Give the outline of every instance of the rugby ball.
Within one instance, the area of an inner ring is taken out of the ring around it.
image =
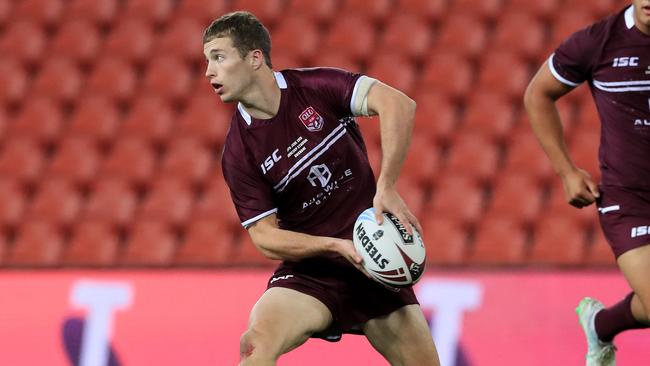
[[[364,260],[363,266],[366,270],[376,281],[391,287],[409,287],[416,283],[421,277],[424,271],[426,256],[425,247],[420,234],[414,229],[414,235],[409,235],[406,229],[395,216],[387,212],[383,213],[384,218],[382,226],[375,221],[375,211],[373,207],[363,211],[356,220],[354,227],[353,239],[354,247]]]

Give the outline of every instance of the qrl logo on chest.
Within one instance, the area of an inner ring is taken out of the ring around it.
[[[313,132],[320,131],[324,125],[324,121],[323,117],[318,114],[313,107],[310,106],[299,115],[299,119],[308,130],[308,131]]]

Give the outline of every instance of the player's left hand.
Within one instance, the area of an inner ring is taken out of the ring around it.
[[[378,224],[383,224],[383,217],[382,212],[388,212],[394,215],[403,224],[410,235],[413,235],[412,227],[416,228],[421,235],[422,233],[422,229],[418,220],[411,212],[395,188],[382,188],[378,187],[373,202],[373,206],[375,210],[375,218]]]

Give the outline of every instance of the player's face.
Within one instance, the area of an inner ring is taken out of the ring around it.
[[[650,0],[633,0],[633,6],[634,4],[636,23],[640,30],[647,34],[650,34]]]
[[[215,38],[204,44],[204,54],[208,62],[205,74],[215,91],[223,102],[228,102],[239,101],[246,89],[252,81],[252,70],[245,58],[242,58],[238,51],[233,45],[230,37],[224,37],[220,38]]]

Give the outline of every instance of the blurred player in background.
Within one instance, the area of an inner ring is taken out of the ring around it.
[[[206,76],[223,102],[238,102],[223,151],[222,168],[240,219],[256,246],[266,257],[283,261],[269,280],[267,290],[252,309],[248,328],[241,338],[241,365],[273,365],[280,356],[304,343],[311,336],[337,342],[343,333],[365,334],[372,345],[393,365],[439,365],[437,353],[426,321],[411,288],[394,291],[369,279],[363,272],[360,254],[355,251],[351,240],[355,219],[365,209],[373,205],[377,212],[389,211],[405,223],[421,228],[395,189],[396,183],[410,140],[416,104],[403,93],[367,76],[329,68],[272,70],[270,36],[265,27],[249,12],[233,12],[215,20],[203,33],[204,53],[208,61]],[[359,129],[353,117],[379,115],[383,155],[380,175],[376,184]]]
[[[525,102],[533,130],[561,179],[568,202],[579,209],[596,202],[602,229],[617,259],[617,263],[633,291],[616,305],[606,308],[596,299],[584,298],[576,310],[588,341],[587,366],[615,365],[615,348],[612,342],[615,335],[627,329],[647,328],[650,321],[650,207],[650,0],[634,0],[633,5],[616,14],[575,33],[561,44],[532,80],[526,92]],[[568,153],[555,101],[584,81],[588,81],[601,119],[601,136],[599,158],[602,176],[600,186],[595,183],[587,172],[575,166]]]

